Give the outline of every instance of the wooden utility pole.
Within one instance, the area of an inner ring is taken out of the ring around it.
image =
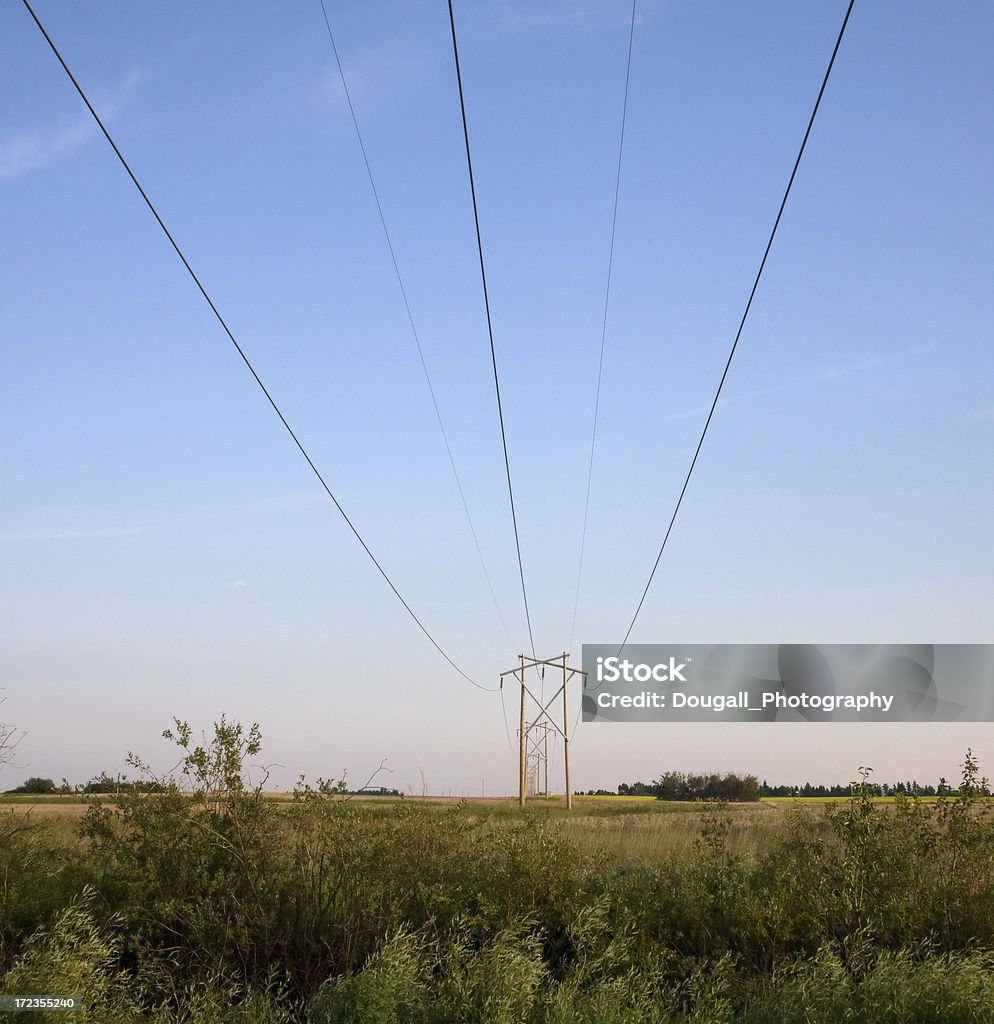
[[[563,708],[563,734],[566,801],[566,806],[568,811],[572,809],[572,795],[570,777],[569,742],[569,727],[567,697],[567,685],[569,677],[567,675],[567,655],[564,651],[562,663],[563,679],[562,686]]]
[[[527,730],[526,725],[526,697],[525,674],[525,657],[522,653],[520,657],[520,680],[521,690],[520,697],[519,760],[519,806],[524,807],[526,802],[527,782],[527,766],[526,743]]]
[[[501,673],[501,685],[505,676],[514,676],[520,684],[519,766],[519,806],[524,807],[527,799],[529,734],[538,729],[545,729],[545,789],[548,794],[547,734],[550,728],[561,735],[563,739],[566,797],[567,810],[572,808],[569,755],[569,731],[567,687],[574,675],[586,675],[582,670],[570,667],[568,663],[568,653],[564,652],[561,656],[551,659],[528,658],[524,655],[519,655],[519,667]],[[530,669],[543,669],[548,666],[562,669],[562,682],[559,688],[548,701],[535,696],[526,683],[526,672]],[[562,695],[562,727],[557,723],[550,713],[550,709]],[[538,710],[532,722],[528,723],[526,713],[529,698]]]

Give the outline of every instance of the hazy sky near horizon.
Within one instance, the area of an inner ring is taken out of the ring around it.
[[[475,691],[440,658],[389,591],[295,450],[20,4],[0,8],[0,370],[3,477],[0,529],[3,717],[29,732],[0,790],[32,774],[81,781],[137,752],[161,768],[173,763],[159,735],[175,715],[201,730],[221,715],[261,723],[275,784],[287,787],[301,773],[363,780],[386,758],[385,786],[437,792],[511,792],[517,782],[497,694]],[[35,8],[273,395],[396,586],[453,659],[486,687],[527,651],[445,3],[328,3],[330,18],[457,467],[508,631],[495,610],[444,450],[318,3],[37,3]],[[703,643],[993,642],[994,371],[994,134],[994,6],[861,1],[856,6],[708,439],[632,641]],[[586,561],[573,648],[622,638],[655,557],[736,328],[846,7],[845,3],[638,2]],[[630,14],[627,1],[456,3],[462,68],[524,565],[538,654],[553,656],[569,645],[604,297]],[[744,769],[776,781],[844,781],[869,762],[880,779],[953,777],[967,745],[994,772],[994,725],[615,726],[580,725],[573,754],[575,786],[588,789],[678,769]]]

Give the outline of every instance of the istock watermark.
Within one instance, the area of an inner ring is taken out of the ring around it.
[[[614,722],[684,721],[689,722],[851,722],[858,721],[913,722],[994,721],[994,644],[816,645],[690,645],[654,644],[646,645],[584,645],[583,721]]]

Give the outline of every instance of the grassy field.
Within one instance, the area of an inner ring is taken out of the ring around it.
[[[514,799],[344,798],[332,789],[304,787],[293,796],[247,789],[241,770],[250,746],[241,730],[222,723],[209,747],[186,750],[178,787],[95,799],[7,797],[0,804],[0,992],[82,995],[87,1007],[73,1021],[179,1024],[679,1024],[994,1024],[994,827],[991,802],[979,795],[979,770],[968,755],[959,792],[940,801],[876,799],[860,793],[841,801],[775,800],[739,805],[659,802],[650,798],[578,797],[570,814],[562,798],[532,800],[523,811]]]
[[[481,823],[541,823],[588,854],[606,856],[622,866],[649,865],[666,860],[692,858],[703,827],[712,812],[701,802],[663,802],[651,797],[575,796],[571,813],[567,811],[564,796],[531,799],[522,811],[516,798],[384,797],[333,797],[335,801],[348,804],[370,820],[394,817],[398,812],[414,807],[437,812],[459,807],[469,821]],[[769,798],[757,803],[727,805],[725,812],[729,818],[727,845],[730,853],[737,856],[765,855],[775,846],[789,811],[802,808],[817,809],[846,802],[841,798]],[[62,824],[50,832],[72,842],[76,834],[69,825],[81,821],[92,803],[114,806],[112,797],[85,798],[74,795],[41,798],[18,795],[0,797],[0,815],[7,808],[37,823]],[[292,794],[267,792],[266,798],[277,804],[292,805]],[[895,804],[894,797],[871,797],[872,804],[883,807]],[[827,822],[821,821],[822,831],[828,832]]]

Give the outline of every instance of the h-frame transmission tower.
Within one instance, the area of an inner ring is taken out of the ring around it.
[[[530,765],[533,772],[542,771],[545,795],[548,795],[548,732],[558,733],[563,740],[566,800],[567,810],[572,808],[572,794],[570,782],[569,731],[567,685],[574,675],[586,675],[582,670],[571,667],[568,663],[569,654],[565,652],[555,659],[538,659],[520,655],[520,663],[517,668],[501,673],[501,686],[505,677],[513,676],[520,682],[519,772],[519,805],[524,807],[529,791]],[[561,685],[548,701],[536,696],[526,684],[526,672],[531,669],[543,670],[547,667],[561,669]],[[549,710],[561,698],[562,712],[561,726],[553,717]],[[526,715],[529,699],[537,712],[529,723]],[[531,792],[537,792],[537,785]]]
[[[549,722],[542,720],[525,726],[528,739],[527,750],[527,791],[529,796],[549,796],[548,770],[549,738],[550,731],[554,732]]]

